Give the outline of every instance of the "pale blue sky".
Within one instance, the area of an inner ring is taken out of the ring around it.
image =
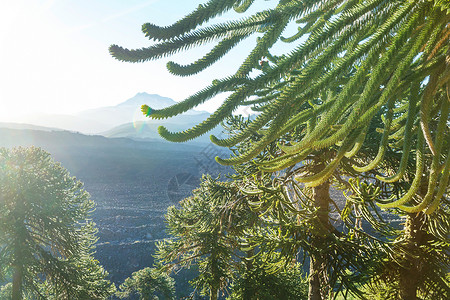
[[[109,44],[118,44],[129,48],[144,47],[151,44],[141,33],[141,25],[147,21],[160,25],[169,25],[188,13],[205,0],[76,0],[16,0],[0,2],[0,121],[14,121],[17,116],[38,112],[55,113],[72,113],[91,108],[118,104],[140,92],[156,93],[180,101],[210,83],[212,79],[224,77],[236,70],[238,62],[242,60],[242,53],[255,42],[256,37],[249,37],[247,44],[232,50],[226,58],[206,71],[190,78],[181,78],[170,75],[164,67],[168,59],[140,64],[132,64],[115,61],[108,53]],[[207,51],[212,45],[197,50],[181,53],[169,59],[183,63],[194,61]],[[218,105],[223,97],[219,98],[199,108],[211,111]],[[234,12],[219,18],[223,20],[237,16]],[[270,2],[260,1],[259,9],[263,6],[267,7]]]

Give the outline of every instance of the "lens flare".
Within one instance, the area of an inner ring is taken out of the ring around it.
[[[141,111],[139,107],[135,110],[135,111],[133,115],[133,126],[135,130],[138,134],[141,133],[142,133],[143,129],[144,128],[146,123],[145,122],[146,120]]]

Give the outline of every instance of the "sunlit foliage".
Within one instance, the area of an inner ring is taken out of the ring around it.
[[[116,288],[106,279],[107,273],[93,257],[96,230],[89,216],[95,206],[80,182],[73,177],[58,163],[53,160],[48,153],[39,148],[30,148],[0,149],[0,280],[12,280],[12,300],[28,297],[35,299],[105,299],[113,293]]]
[[[167,108],[156,110],[144,105],[141,110],[153,119],[167,118],[185,112],[221,93],[233,91],[226,101],[205,121],[186,131],[173,133],[161,126],[159,132],[165,139],[178,142],[192,139],[212,129],[239,107],[249,104],[256,105],[261,112],[248,128],[232,138],[222,139],[213,136],[211,141],[222,146],[231,146],[242,141],[255,131],[261,131],[264,137],[245,153],[230,159],[218,159],[222,164],[236,164],[253,158],[267,145],[296,126],[313,118],[319,120],[296,141],[280,146],[285,162],[309,152],[341,143],[341,152],[364,141],[363,135],[372,119],[382,112],[384,123],[378,154],[372,162],[354,168],[361,172],[375,168],[382,160],[389,143],[404,144],[403,163],[412,148],[420,154],[426,149],[433,154],[431,166],[423,171],[428,173],[428,191],[421,204],[410,201],[419,183],[415,182],[402,198],[390,204],[410,212],[424,211],[433,213],[447,189],[449,173],[448,88],[449,70],[448,66],[450,6],[447,1],[433,0],[408,1],[404,0],[390,1],[379,0],[361,1],[296,1],[279,0],[274,7],[237,20],[205,26],[215,17],[234,8],[239,12],[244,11],[256,1],[228,0],[211,0],[171,26],[161,27],[148,23],[143,25],[143,33],[157,43],[147,48],[130,50],[114,45],[110,47],[111,54],[120,61],[139,62],[156,59],[218,40],[218,45],[202,58],[190,65],[183,66],[170,62],[167,66],[172,73],[184,76],[194,74],[214,63],[243,39],[253,34],[259,35],[258,41],[235,73],[225,78],[216,80],[209,86],[181,102]],[[299,45],[274,65],[266,62],[264,74],[255,75],[251,72],[260,69],[260,60],[274,44],[281,41]],[[283,38],[285,27],[294,22],[299,24],[298,34]],[[257,95],[262,89],[271,88],[277,84],[275,95]],[[397,174],[384,180],[401,180],[404,171],[401,167]],[[311,103],[309,111],[297,110],[305,103]],[[419,158],[416,167],[419,173],[423,168]],[[325,94],[325,89],[333,92]]]

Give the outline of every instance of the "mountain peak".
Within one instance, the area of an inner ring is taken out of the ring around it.
[[[138,93],[133,97],[115,106],[119,107],[128,106],[133,106],[138,107],[144,104],[146,104],[151,107],[155,109],[159,109],[170,106],[177,103],[173,100],[173,99],[155,94],[149,94],[145,92],[142,92]]]

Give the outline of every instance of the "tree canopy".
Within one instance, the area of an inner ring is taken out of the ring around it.
[[[130,295],[138,293],[140,300],[158,300],[159,298],[157,294],[163,295],[165,300],[174,299],[174,294],[175,290],[174,286],[175,282],[172,278],[165,274],[160,272],[156,269],[152,268],[146,268],[133,272],[132,276],[126,279],[123,284],[120,285],[119,290],[116,295],[121,298],[128,298]]]
[[[233,137],[221,139],[211,135],[212,142],[221,146],[233,146],[257,131],[264,136],[245,152],[229,159],[217,158],[221,164],[236,164],[253,159],[264,147],[295,127],[314,118],[319,120],[297,140],[278,146],[283,158],[274,159],[274,164],[294,162],[312,151],[338,144],[343,152],[364,141],[364,133],[373,118],[381,115],[384,123],[377,157],[367,165],[353,167],[360,172],[367,171],[378,166],[391,142],[403,145],[403,161],[397,174],[383,179],[389,181],[402,180],[405,164],[411,151],[417,152],[416,174],[426,173],[428,176],[417,176],[409,191],[390,205],[411,212],[423,211],[433,213],[447,189],[450,166],[448,118],[449,94],[449,33],[450,7],[448,1],[434,0],[409,1],[405,0],[333,1],[277,1],[276,6],[236,20],[210,25],[214,18],[232,9],[242,13],[256,1],[230,0],[211,0],[171,26],[163,27],[148,23],[142,26],[143,33],[156,43],[146,48],[131,50],[115,45],[110,46],[110,54],[121,61],[142,62],[160,58],[204,44],[218,41],[217,45],[202,58],[185,67],[170,61],[167,66],[171,73],[182,76],[194,75],[214,63],[245,38],[254,34],[258,35],[258,41],[235,73],[225,78],[214,80],[212,84],[181,102],[167,108],[157,110],[144,105],[141,110],[152,119],[166,118],[185,112],[221,93],[232,92],[222,105],[207,119],[193,128],[180,132],[169,132],[164,126],[159,128],[160,135],[171,141],[180,142],[190,140],[211,130],[240,106],[252,104],[261,112],[246,129]],[[276,64],[264,63],[264,72],[255,75],[254,71],[260,68],[260,61],[263,56],[270,57],[269,49],[277,42],[298,43],[295,49],[279,56]],[[428,180],[428,190],[420,204],[411,200],[423,180]],[[298,32],[292,36],[284,36],[285,28],[293,22],[298,23]],[[422,156],[431,152],[432,159],[424,161]],[[298,110],[305,103],[310,105],[308,110]],[[329,175],[324,172],[317,177]]]
[[[268,226],[255,235],[260,241],[257,247],[263,249],[263,240],[275,252],[287,252],[293,260],[300,247],[307,249],[318,264],[310,270],[310,289],[316,273],[324,278],[319,287],[308,296],[312,299],[323,299],[339,283],[357,294],[356,280],[346,280],[353,274],[374,275],[374,285],[384,278],[396,278],[399,288],[392,293],[403,299],[416,299],[419,292],[425,295],[444,295],[448,289],[448,281],[440,279],[448,263],[448,255],[442,251],[448,244],[448,184],[450,169],[450,134],[449,125],[450,83],[449,2],[437,0],[352,0],[312,1],[280,0],[267,4],[267,9],[225,22],[215,22],[217,17],[231,10],[242,13],[255,4],[256,0],[211,0],[171,26],[162,27],[148,23],[142,26],[144,34],[153,41],[150,47],[132,50],[115,45],[110,46],[110,54],[120,61],[141,62],[162,58],[197,46],[217,42],[214,48],[200,59],[186,66],[170,61],[166,66],[172,74],[189,77],[209,67],[248,37],[255,36],[257,41],[235,72],[226,77],[213,80],[211,84],[183,101],[161,110],[142,105],[143,113],[153,119],[169,118],[187,111],[222,93],[229,93],[227,98],[215,112],[200,124],[181,132],[171,132],[161,125],[159,134],[171,142],[184,142],[204,134],[222,122],[238,108],[249,105],[259,114],[246,123],[234,127],[227,138],[211,137],[211,141],[220,146],[233,148],[233,155],[229,158],[215,158],[219,163],[240,168],[245,173],[238,191],[257,198],[249,202],[261,215],[270,215],[279,227],[273,230]],[[364,236],[357,223],[365,219],[386,238],[393,232],[377,216],[380,207],[406,217],[405,225],[392,244]],[[328,188],[333,180],[339,181],[349,193],[346,204],[340,215],[352,232],[336,233],[330,225]],[[273,46],[289,42],[295,49],[281,53]],[[299,30],[291,36],[287,32],[293,24]],[[356,256],[344,250],[348,246],[362,255]],[[299,213],[295,192],[303,202]],[[375,259],[363,254],[378,251]],[[263,183],[268,177],[273,185]],[[327,243],[329,252],[322,251]]]
[[[12,300],[28,297],[35,299],[104,299],[114,293],[115,287],[106,279],[107,273],[93,257],[93,245],[96,241],[94,223],[88,219],[95,205],[81,183],[69,175],[68,171],[52,159],[48,153],[38,147],[9,149],[0,148],[0,280],[12,280]]]

